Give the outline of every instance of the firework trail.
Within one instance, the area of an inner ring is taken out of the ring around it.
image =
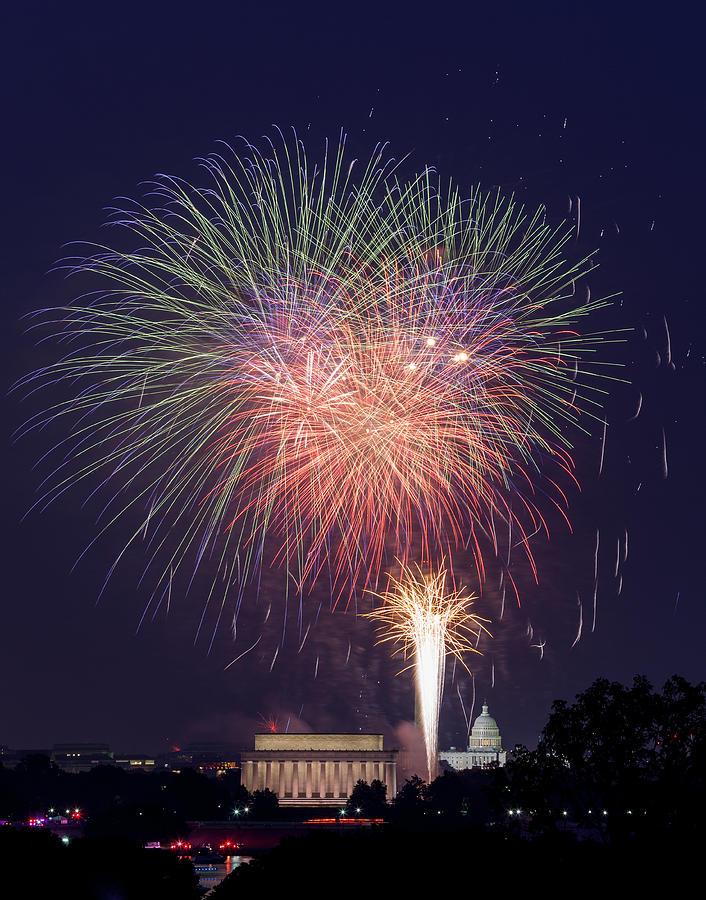
[[[265,716],[261,713],[257,713],[262,724],[269,733],[278,733],[280,730],[279,718],[275,715],[269,714]]]
[[[96,538],[125,520],[129,535],[112,569],[130,546],[145,541],[145,579],[159,587],[192,584],[199,569],[215,573],[205,601],[221,611],[232,595],[234,623],[248,582],[257,585],[263,566],[280,566],[290,574],[300,601],[321,575],[329,577],[333,604],[378,581],[392,544],[403,565],[412,557],[425,566],[469,546],[481,580],[484,572],[479,540],[488,539],[497,556],[493,516],[517,533],[534,568],[526,534],[548,526],[533,499],[537,490],[564,513],[567,498],[551,478],[552,464],[573,477],[568,428],[599,409],[594,378],[577,391],[576,372],[597,373],[585,360],[604,335],[579,335],[574,325],[606,301],[574,297],[573,282],[592,268],[588,258],[572,265],[563,256],[571,231],[546,225],[543,209],[531,215],[511,199],[474,189],[467,198],[428,171],[402,182],[380,146],[366,163],[346,162],[345,139],[326,148],[320,165],[311,164],[298,140],[281,137],[259,149],[247,143],[241,156],[230,149],[201,161],[211,183],[201,190],[169,175],[154,181],[145,204],[115,211],[112,224],[123,232],[122,250],[101,246],[66,267],[96,288],[72,305],[37,315],[62,340],[63,357],[21,382],[28,392],[60,382],[69,396],[26,422],[25,432],[63,419],[69,438],[53,449],[55,463],[36,504],[42,508],[77,484],[103,500]]]
[[[382,634],[378,643],[392,642],[405,660],[413,660],[402,671],[414,668],[418,713],[425,744],[428,782],[436,776],[438,760],[438,726],[444,683],[446,657],[451,654],[464,664],[463,653],[476,651],[473,640],[481,632],[488,633],[481,619],[470,612],[474,597],[464,595],[459,591],[446,593],[447,571],[442,567],[435,574],[423,575],[421,569],[403,570],[400,581],[390,578],[390,588],[382,597],[385,604],[369,613],[369,617],[380,623]]]

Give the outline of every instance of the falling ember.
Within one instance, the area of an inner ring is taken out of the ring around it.
[[[643,397],[640,391],[636,410],[633,416],[626,421],[634,421],[639,415],[642,407]]]
[[[468,716],[467,716],[459,684],[457,682],[456,687],[457,693],[466,724],[468,730],[470,733],[470,726]]]
[[[473,644],[481,632],[487,632],[482,619],[469,612],[474,598],[462,595],[460,591],[446,593],[446,569],[442,567],[436,574],[424,575],[418,567],[415,571],[404,569],[400,580],[390,578],[390,589],[381,597],[385,604],[368,615],[381,624],[382,635],[378,643],[393,642],[405,660],[413,660],[403,671],[414,667],[418,713],[425,744],[427,765],[427,775],[430,782],[436,776],[438,749],[438,723],[443,692],[446,655],[452,655],[464,664],[463,653],[477,651]]]
[[[537,648],[540,652],[539,659],[542,660],[544,655],[544,649],[546,645],[546,641],[540,641],[539,643],[530,645],[533,648]]]
[[[224,671],[228,669],[253,649],[260,641],[263,635],[260,635],[252,645],[242,652],[229,663],[224,667]]]
[[[669,329],[667,322],[666,316],[663,317],[666,339],[666,363],[669,364],[671,360],[671,341]]]
[[[603,469],[605,451],[605,447],[607,427],[607,422],[604,418],[603,427],[601,447],[600,461],[599,466],[599,477],[601,476]]]
[[[581,601],[580,597],[577,591],[577,600],[579,611],[579,617],[578,628],[576,636],[571,646],[572,650],[580,640],[582,634],[583,622],[583,610]]]
[[[308,637],[311,625],[309,624],[307,627],[306,631],[302,640],[299,647],[298,652],[300,653]]]

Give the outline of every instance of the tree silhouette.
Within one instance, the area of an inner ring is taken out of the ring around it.
[[[357,815],[367,818],[384,818],[389,810],[386,799],[386,786],[378,779],[374,779],[370,784],[363,780],[358,780],[347,802],[346,809],[347,814],[353,816]]]
[[[414,775],[407,779],[396,795],[394,806],[397,818],[413,818],[422,816],[427,809],[428,785],[418,775]]]
[[[252,803],[250,807],[251,817],[255,819],[268,819],[276,816],[279,808],[279,803],[277,794],[266,788],[254,791],[252,795]]]
[[[549,831],[569,820],[590,828],[607,841],[649,832],[687,833],[697,829],[699,798],[704,796],[704,771],[706,736],[706,683],[693,685],[676,675],[665,684],[662,694],[656,693],[645,677],[636,676],[631,687],[599,678],[587,690],[577,695],[575,702],[556,701],[535,752],[519,747],[501,775],[501,799],[508,807],[519,807],[531,815],[534,829]]]

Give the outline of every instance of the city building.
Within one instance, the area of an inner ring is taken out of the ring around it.
[[[93,743],[73,743],[69,744],[54,744],[50,756],[51,761],[63,770],[74,774],[88,771],[95,766],[102,765],[111,765],[114,761],[114,755],[107,744]]]
[[[358,779],[370,783],[376,778],[386,785],[388,799],[394,797],[397,791],[396,778],[397,751],[383,749],[383,736],[379,734],[267,734],[255,734],[255,751],[242,751],[241,758],[243,784],[250,792],[267,788],[277,794],[281,806],[339,806],[346,802]]]
[[[439,761],[448,767],[457,770],[476,768],[483,768],[493,763],[505,766],[507,752],[503,750],[499,728],[494,718],[490,716],[487,703],[483,703],[481,714],[476,718],[469,737],[468,748],[464,752],[453,747],[439,752]]]
[[[114,753],[113,764],[126,771],[138,771],[151,772],[156,770],[156,764],[154,755],[118,753]]]
[[[14,749],[10,748],[6,745],[0,745],[0,762],[4,768],[11,769],[24,762],[27,757],[36,756],[44,756],[49,757],[51,752],[48,748],[36,748]]]
[[[238,770],[240,766],[240,753],[234,745],[218,742],[200,742],[177,748],[158,757],[156,763],[159,768],[179,772],[188,768],[208,776],[216,776]]]

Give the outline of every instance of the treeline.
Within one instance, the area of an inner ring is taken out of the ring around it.
[[[508,765],[498,772],[496,787],[498,804],[514,814],[514,822],[526,820],[533,834],[551,833],[564,826],[567,819],[605,842],[638,835],[680,835],[685,839],[702,830],[706,775],[706,682],[694,685],[677,676],[668,680],[661,693],[654,690],[645,677],[637,676],[630,687],[600,678],[572,703],[556,701],[535,751],[517,746]]]
[[[80,821],[85,822],[85,835],[100,837],[123,837],[146,841],[165,841],[188,834],[188,820],[221,820],[230,818],[236,808],[253,808],[253,797],[242,787],[237,773],[210,778],[189,769],[179,772],[127,772],[115,766],[98,766],[87,772],[74,774],[62,771],[45,756],[30,756],[13,769],[0,768],[0,820],[25,821],[31,816],[65,815],[79,811]]]

